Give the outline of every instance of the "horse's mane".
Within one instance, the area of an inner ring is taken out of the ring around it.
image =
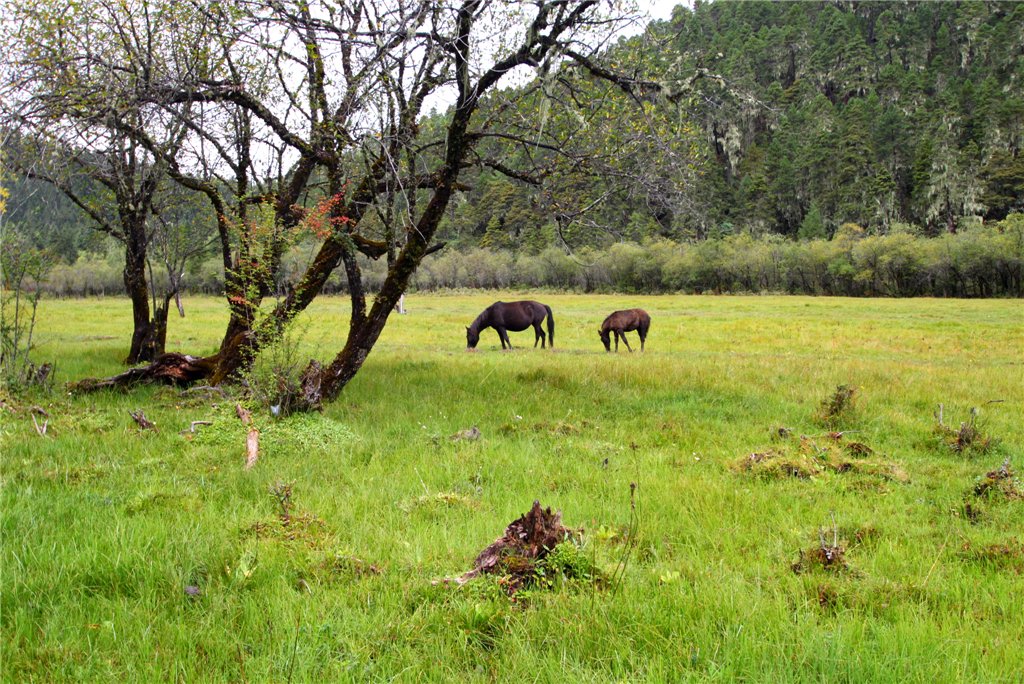
[[[492,306],[489,306],[481,312],[472,322],[469,327],[472,330],[476,332],[480,332],[482,323],[484,323],[486,318],[488,318],[488,314]]]

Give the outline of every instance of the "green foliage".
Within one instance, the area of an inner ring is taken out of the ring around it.
[[[1024,100],[1019,55],[1021,7],[1005,3],[793,4],[755,3],[699,3],[609,48],[604,59],[615,68],[665,85],[692,84],[671,100],[651,96],[638,103],[617,89],[566,70],[550,70],[544,87],[524,86],[486,102],[483,113],[515,131],[530,121],[532,146],[491,137],[479,141],[480,158],[501,159],[507,168],[535,170],[540,185],[525,184],[489,168],[465,169],[463,180],[468,189],[451,203],[437,237],[451,246],[428,260],[416,278],[419,287],[551,287],[586,290],[788,291],[845,294],[996,296],[1019,293],[1018,249],[1005,260],[991,252],[990,226],[1024,210],[1024,163],[1018,144],[1024,132]],[[60,296],[114,292],[120,285],[120,269],[81,213],[51,187],[26,179],[11,181],[10,218],[61,259],[46,287]],[[259,256],[276,236],[284,253],[278,273],[243,273],[248,280],[294,282],[316,246],[310,234],[277,236],[272,225],[250,234],[240,225],[240,253]],[[822,242],[845,222],[863,226],[867,236],[889,236],[913,225],[915,237],[957,232],[982,217],[987,230],[973,231],[968,244],[872,241],[852,257]],[[161,220],[179,226],[178,237],[193,235],[188,226],[214,227],[208,210],[181,193],[162,199]],[[224,286],[220,255],[188,264],[187,286],[211,294]],[[779,234],[811,244],[797,248],[719,242],[702,250],[687,241],[724,240],[738,234]],[[573,86],[578,100],[601,103],[585,113],[563,105],[549,93],[557,79]],[[666,259],[629,254],[660,238],[679,244]],[[376,289],[385,277],[386,263],[361,259],[366,287]],[[435,112],[421,121],[422,130],[435,129],[447,114]],[[74,187],[88,196],[103,192],[80,177]],[[344,278],[336,272],[324,291],[342,291]],[[733,268],[722,254],[749,258],[745,266]],[[779,259],[798,268],[777,278]],[[889,247],[900,254],[885,265],[880,256]],[[692,80],[699,68],[723,77]],[[768,274],[754,272],[771,262]]]
[[[301,355],[299,348],[302,337],[302,330],[293,322],[287,326],[265,345],[244,373],[243,380],[249,400],[259,409],[272,411],[276,415],[287,415],[291,412],[289,403],[301,390],[301,376],[309,360]]]
[[[20,177],[11,178],[12,171],[4,183],[11,196],[4,219],[19,227],[20,232],[29,237],[33,247],[48,249],[58,262],[73,263],[84,254],[102,252],[106,244],[103,234],[96,230],[94,222],[57,188],[46,182]],[[70,182],[73,190],[83,196],[97,199],[97,204],[112,204],[101,185],[81,174]]]
[[[6,220],[0,206],[0,387],[7,391],[16,392],[31,384],[44,384],[48,381],[49,369],[40,375],[30,359],[33,353],[38,309],[43,292],[41,285],[52,265],[52,256],[45,251],[33,247],[25,236],[13,230]]]
[[[1014,156],[1006,151],[1000,151],[994,154],[982,170],[987,185],[981,200],[988,208],[991,216],[1002,219],[1012,212],[1024,213],[1024,156],[1018,155]]]
[[[812,203],[811,208],[801,222],[798,236],[801,240],[818,239],[823,239],[827,237],[826,227],[820,210],[816,203]]]
[[[602,578],[602,574],[595,564],[592,556],[587,548],[583,545],[571,540],[557,545],[538,563],[535,569],[537,586],[544,589],[556,589],[571,583],[582,584],[598,583]]]
[[[867,234],[858,224],[842,224],[833,238],[792,241],[771,233],[758,237],[742,233],[690,243],[656,239],[642,243],[620,242],[605,248],[586,248],[571,255],[552,247],[534,255],[487,249],[451,250],[427,258],[412,282],[421,291],[467,288],[505,288],[635,292],[777,292],[855,296],[930,296],[957,297],[1022,296],[1024,288],[1024,214],[1012,214],[1005,220],[931,238],[920,236],[917,227],[895,222],[887,234]]]

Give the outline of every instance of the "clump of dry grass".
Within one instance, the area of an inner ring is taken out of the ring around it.
[[[852,539],[854,547],[861,546],[873,546],[881,538],[882,533],[877,527],[872,524],[867,524],[846,530],[841,530],[841,535],[845,538]]]
[[[312,513],[302,513],[290,516],[287,523],[280,519],[276,521],[259,520],[244,528],[242,532],[243,536],[251,536],[257,539],[271,540],[281,542],[296,542],[311,548],[321,548],[327,546],[333,540],[326,521]]]
[[[481,438],[481,432],[478,427],[474,425],[473,427],[459,431],[449,437],[450,441],[475,441]]]
[[[586,420],[575,423],[564,421],[544,421],[533,423],[528,423],[521,421],[506,423],[499,427],[499,434],[508,435],[520,433],[544,433],[554,436],[567,436],[578,435],[594,427],[594,424]]]
[[[837,386],[833,393],[822,402],[815,416],[816,422],[824,427],[834,430],[850,423],[853,419],[856,407],[857,388],[844,384]]]
[[[800,479],[808,479],[813,475],[820,473],[822,469],[818,463],[804,455],[791,456],[783,450],[775,449],[769,449],[765,451],[753,452],[736,461],[733,465],[733,469],[739,472],[747,472],[763,478],[770,479],[785,477],[792,477]]]
[[[446,492],[428,493],[412,498],[397,503],[398,508],[404,512],[409,513],[415,510],[422,509],[433,510],[438,509],[463,508],[473,510],[480,508],[480,503],[470,496],[452,491]]]
[[[1007,458],[999,468],[990,471],[980,478],[972,489],[965,493],[962,504],[953,514],[961,515],[972,524],[978,524],[986,516],[988,507],[997,503],[1024,499],[1024,493],[1019,486],[1019,482]]]
[[[828,612],[833,613],[837,610],[841,603],[841,597],[839,593],[831,584],[824,583],[818,585],[815,589],[815,595],[819,606]]]
[[[978,422],[979,408],[971,407],[969,420],[961,422],[957,429],[944,423],[943,416],[943,407],[941,403],[936,414],[937,423],[934,430],[941,443],[955,453],[965,455],[986,453],[997,444],[997,440],[983,432]]]
[[[798,561],[791,566],[794,573],[800,574],[817,569],[835,573],[845,571],[849,567],[845,558],[846,549],[840,542],[837,528],[833,517],[832,542],[827,541],[824,530],[818,529],[818,544],[806,550],[800,550]]]
[[[313,562],[307,566],[298,570],[295,576],[294,589],[301,592],[312,592],[311,582],[321,586],[356,582],[383,574],[382,567],[354,556],[334,552]]]
[[[974,488],[973,493],[979,497],[991,497],[996,496],[1008,499],[1019,499],[1024,498],[1024,493],[1019,489],[1016,476],[1009,463],[1009,459],[1006,459],[1000,468],[991,471],[985,474]]]
[[[292,484],[278,481],[269,488],[270,494],[276,501],[278,508],[276,521],[260,520],[253,523],[242,530],[243,536],[252,536],[258,539],[266,539],[281,542],[296,542],[311,548],[323,548],[332,541],[333,536],[326,522],[321,518],[309,512],[295,513],[292,488]]]
[[[848,565],[845,560],[845,548],[841,546],[833,546],[823,545],[810,548],[805,551],[801,549],[798,561],[791,566],[795,574],[801,574],[816,569],[820,569],[831,572],[838,572],[848,569]]]
[[[321,561],[318,567],[330,575],[357,578],[380,575],[383,571],[378,565],[350,555],[336,554]]]
[[[797,440],[789,436],[777,437],[777,445],[762,451],[755,451],[739,459],[731,465],[735,472],[747,473],[767,479],[791,477],[805,479],[826,473],[858,473],[887,480],[903,482],[908,480],[906,473],[897,465],[881,459],[870,459],[866,457],[875,453],[873,449],[862,442],[846,441],[842,433],[831,432],[821,436],[800,435]]]
[[[989,544],[976,547],[969,542],[964,542],[959,555],[963,560],[1002,570],[1008,570],[1018,574],[1024,573],[1024,544],[1018,538],[1012,538],[1002,543]]]

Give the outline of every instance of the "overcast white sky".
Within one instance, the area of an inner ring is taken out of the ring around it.
[[[680,4],[692,6],[692,0],[638,0],[639,7],[648,11],[653,19],[666,20],[671,18],[672,11],[675,6]]]

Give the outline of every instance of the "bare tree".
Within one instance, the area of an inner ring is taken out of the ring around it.
[[[531,174],[488,154],[487,141],[501,135],[513,97],[497,87],[524,83],[532,74],[556,71],[565,60],[588,60],[632,18],[609,0],[379,0],[337,4],[323,0],[241,0],[212,4],[194,0],[161,6],[160,14],[188,36],[187,48],[141,50],[136,44],[162,43],[149,37],[155,24],[126,19],[109,23],[135,36],[114,60],[130,79],[134,112],[158,112],[159,127],[146,120],[108,114],[99,120],[138,144],[177,181],[208,196],[217,216],[232,316],[218,355],[203,361],[217,383],[244,369],[320,293],[329,277],[341,267],[352,304],[345,345],[324,369],[313,361],[305,373],[301,404],[311,407],[337,396],[365,361],[418,265],[427,254],[444,246],[433,241],[449,201],[461,189],[460,174],[469,166],[484,166],[525,181]],[[309,265],[275,306],[262,307],[290,234],[313,225],[324,240]],[[382,287],[371,300],[363,285],[358,255],[375,259],[388,256],[389,267]],[[144,16],[155,15],[155,0],[138,0],[131,8],[110,7],[111,14],[137,9]],[[97,56],[87,52],[74,58],[94,69]],[[162,142],[173,130],[181,144],[174,150]],[[444,107],[444,115],[424,116],[427,107]],[[534,136],[517,133],[522,143]]]
[[[187,128],[160,108],[149,105],[137,96],[144,81],[139,73],[163,68],[181,36],[166,29],[166,16],[143,3],[137,8],[100,2],[77,5],[74,11],[64,11],[52,2],[28,2],[13,8],[2,24],[3,42],[12,47],[0,87],[4,127],[9,131],[8,164],[21,174],[53,184],[94,221],[96,229],[121,242],[125,249],[124,284],[133,308],[133,332],[126,363],[151,360],[165,351],[166,309],[150,308],[152,286],[147,277],[148,252],[153,235],[149,222],[166,169],[163,157],[173,157],[185,138]],[[152,147],[147,147],[128,131],[151,130]],[[85,188],[101,188],[101,192],[82,192],[81,178],[90,179]]]
[[[346,344],[325,369],[310,368],[305,375],[310,401],[334,398],[361,367],[422,257],[438,247],[432,241],[465,166],[487,161],[473,157],[473,150],[489,135],[499,119],[479,115],[500,81],[521,68],[550,69],[570,51],[588,54],[617,29],[621,21],[601,11],[599,0],[516,2],[468,0],[452,5],[398,0],[338,7],[329,3],[254,2],[234,4],[230,17],[218,18],[219,31],[234,34],[225,46],[264,46],[278,76],[270,97],[254,91],[239,74],[153,89],[153,100],[234,103],[273,130],[296,158],[296,170],[312,164],[323,177],[328,208],[326,238],[312,262],[285,297],[256,328],[238,339],[237,348],[222,349],[221,370],[242,367],[267,339],[311,303],[335,269],[344,268],[352,307]],[[371,304],[363,287],[357,253],[377,259],[393,251],[386,279]],[[454,102],[440,126],[420,130],[425,103],[446,93]],[[384,222],[366,220],[372,209],[383,207]]]

